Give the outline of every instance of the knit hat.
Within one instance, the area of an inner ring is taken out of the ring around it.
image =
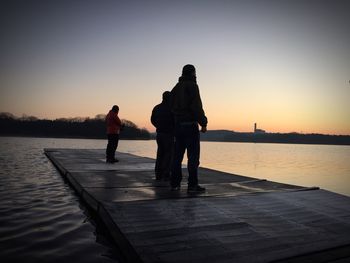
[[[119,111],[119,109],[118,105],[113,105],[112,110],[113,111]]]
[[[191,76],[195,75],[196,71],[195,67],[193,65],[189,64],[188,64],[184,66],[182,70],[182,76]]]
[[[169,100],[171,96],[171,92],[167,91],[165,91],[162,95],[163,102],[164,101],[169,101]]]

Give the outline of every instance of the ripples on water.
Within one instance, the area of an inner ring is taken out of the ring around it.
[[[117,251],[103,234],[96,234],[100,227],[94,228],[95,221],[86,220],[90,216],[83,204],[79,203],[78,198],[66,183],[43,153],[43,147],[78,147],[83,145],[76,145],[69,140],[61,140],[58,146],[56,139],[10,138],[0,138],[0,262],[117,262]],[[89,143],[85,143],[85,147],[90,147]]]

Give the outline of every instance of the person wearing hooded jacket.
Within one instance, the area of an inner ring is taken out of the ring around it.
[[[173,155],[174,143],[174,119],[173,115],[171,111],[171,94],[169,91],[165,91],[162,96],[162,102],[154,107],[152,111],[151,119],[151,123],[156,127],[157,156],[156,160],[155,169],[156,180],[168,181],[170,178],[171,164]]]
[[[198,170],[200,155],[200,137],[198,123],[201,127],[201,132],[206,132],[208,120],[204,112],[198,86],[196,80],[196,68],[192,65],[188,64],[183,67],[181,76],[178,82],[171,92],[172,100],[172,110],[175,120],[175,149],[172,167],[171,182],[171,189],[175,191],[180,189],[182,177],[182,171],[181,166],[185,151],[187,150],[188,164],[187,166],[189,175],[188,178],[188,193],[204,192],[206,189],[198,184]]]

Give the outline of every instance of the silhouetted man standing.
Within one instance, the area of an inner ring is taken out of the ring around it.
[[[201,126],[201,131],[206,133],[207,119],[203,110],[202,104],[196,79],[196,73],[194,65],[184,65],[181,76],[178,82],[171,92],[172,96],[172,109],[175,119],[175,148],[171,179],[171,186],[173,191],[179,190],[182,178],[182,172],[181,165],[185,151],[187,148],[188,166],[188,171],[189,175],[188,180],[188,193],[204,192],[206,189],[198,185],[198,170],[200,154],[200,138],[198,124]]]
[[[157,146],[157,157],[155,167],[156,180],[162,180],[166,181],[170,179],[171,161],[172,161],[174,144],[174,118],[172,113],[170,104],[171,100],[171,94],[168,90],[162,94],[162,102],[154,107],[152,111],[151,120],[152,124],[156,127],[157,137],[156,136]]]
[[[106,116],[107,134],[108,142],[106,150],[106,162],[109,163],[114,163],[119,161],[119,160],[115,158],[115,153],[118,145],[119,139],[119,135],[122,125],[120,120],[118,116],[119,111],[119,107],[115,104]]]

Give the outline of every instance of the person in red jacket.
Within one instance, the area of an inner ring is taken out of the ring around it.
[[[108,142],[106,150],[106,162],[109,163],[114,163],[119,161],[119,160],[115,158],[115,153],[118,145],[119,139],[119,134],[122,126],[121,121],[118,116],[119,111],[119,107],[115,104],[106,116],[107,134]]]

